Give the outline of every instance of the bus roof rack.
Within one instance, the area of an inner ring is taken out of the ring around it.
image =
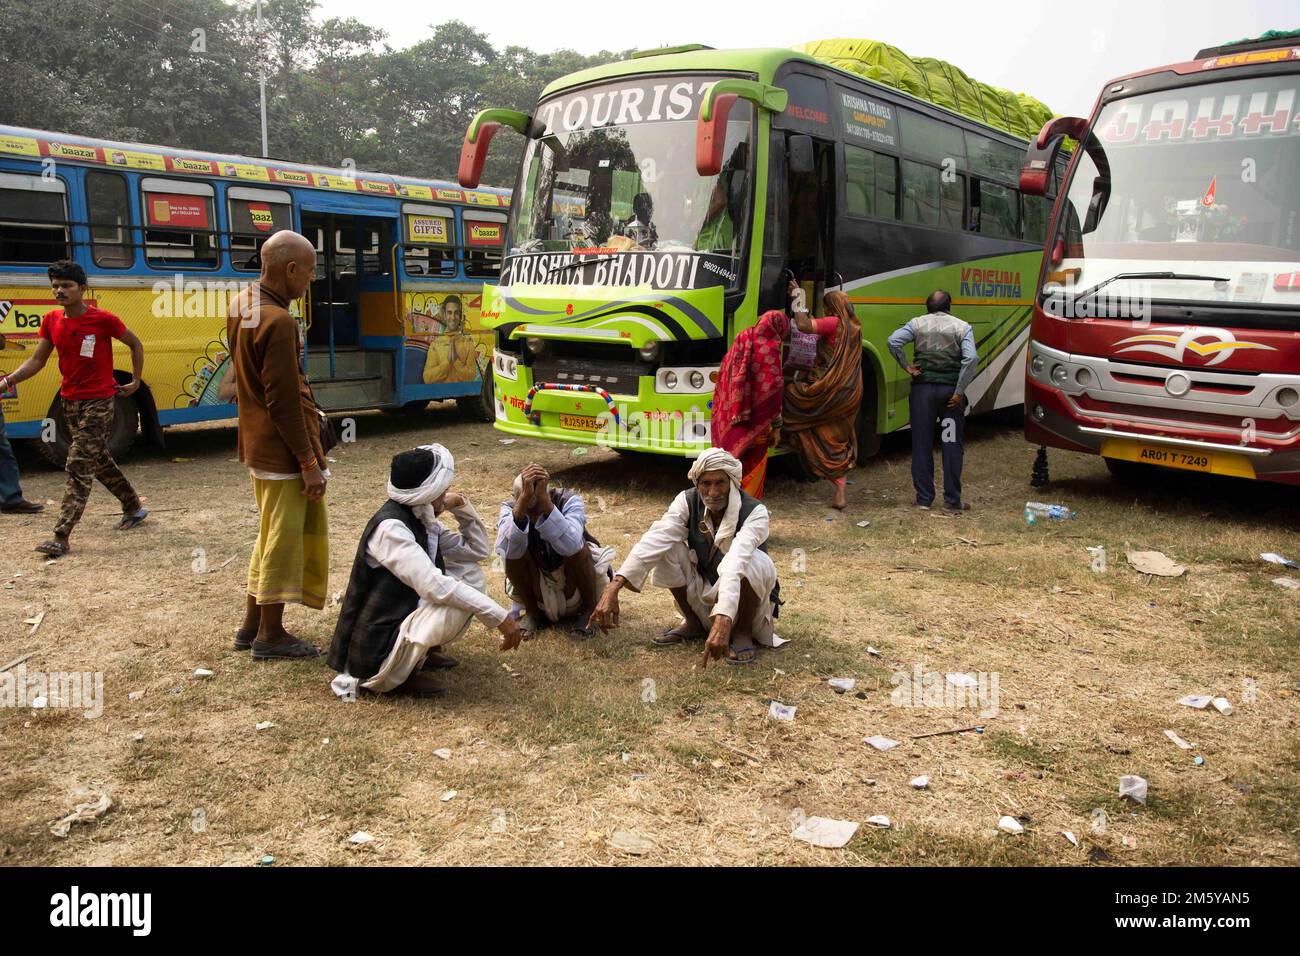
[[[632,60],[652,56],[669,55],[704,50],[711,50],[716,48],[701,44],[686,44],[673,47],[665,47],[633,51],[631,55]]]
[[[1300,30],[1269,31],[1256,38],[1249,38],[1235,41],[1215,47],[1200,50],[1196,55],[1197,60],[1232,53],[1255,51],[1285,46],[1291,44],[1300,44]]]

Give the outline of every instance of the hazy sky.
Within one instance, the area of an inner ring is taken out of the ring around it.
[[[438,6],[421,0],[319,0],[321,16],[351,16],[387,31],[389,44],[400,48],[427,37],[435,23],[457,18],[486,33],[496,46],[521,45],[542,52],[566,47],[581,52],[698,43],[721,48],[788,46],[811,39],[862,37],[889,42],[912,55],[948,59],[982,82],[1035,95],[1058,113],[1079,114],[1089,111],[1102,84],[1112,77],[1166,63],[1191,59],[1199,49],[1275,29],[1300,28],[1300,4],[1295,0],[1051,0],[962,0],[863,0],[856,2],[745,0],[656,0],[597,3],[496,0],[434,13]]]

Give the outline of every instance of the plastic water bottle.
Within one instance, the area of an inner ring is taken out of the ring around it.
[[[1076,512],[1061,504],[1048,504],[1037,502],[1027,502],[1024,511],[1025,521],[1030,525],[1036,525],[1040,518],[1060,521],[1076,518]]]

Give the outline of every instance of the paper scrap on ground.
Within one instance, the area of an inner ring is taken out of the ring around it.
[[[629,854],[639,856],[647,854],[654,849],[654,845],[648,838],[632,832],[619,830],[613,833],[609,842],[610,846]]]
[[[274,722],[268,720],[268,721],[259,722],[256,726],[256,731],[261,731],[270,729],[276,726]]]
[[[869,527],[871,523],[867,520],[856,522],[856,526],[862,528]]]
[[[890,818],[886,815],[875,815],[868,817],[866,823],[873,827],[883,829],[889,829],[892,825]]]
[[[794,838],[818,847],[831,848],[841,848],[849,842],[860,826],[857,822],[812,816],[805,819],[792,833]]]
[[[1121,799],[1126,797],[1134,800],[1142,805],[1146,804],[1148,788],[1148,781],[1138,775],[1125,775],[1120,777],[1119,786],[1119,795]]]
[[[356,845],[365,845],[374,842],[375,838],[369,833],[365,831],[358,831],[349,838],[349,843]]]
[[[439,797],[441,802],[449,802],[457,796],[458,792],[455,790],[448,790]]]
[[[880,735],[876,735],[871,737],[865,738],[864,742],[876,749],[880,751],[887,751],[897,746],[899,742]]]
[[[1005,815],[1000,818],[998,825],[998,829],[1011,834],[1020,834],[1024,832],[1024,827],[1017,819],[1011,816]]]
[[[1221,714],[1227,716],[1233,714],[1233,708],[1227,698],[1221,697],[1214,697],[1211,702],[1212,706]]]
[[[910,786],[916,789],[927,789],[929,785],[930,779],[927,775],[921,775],[909,781]]]
[[[828,680],[828,685],[838,692],[843,693],[851,690],[855,687],[856,683],[855,679],[849,678],[832,678]]]
[[[1289,589],[1300,589],[1300,579],[1294,578],[1279,577],[1270,580],[1273,584]]]
[[[1260,559],[1264,561],[1281,565],[1296,569],[1300,569],[1300,563],[1289,559],[1280,554],[1272,552],[1259,554]]]
[[[1213,698],[1209,695],[1188,695],[1178,701],[1178,704],[1196,709],[1204,709],[1210,704]]]
[[[96,800],[78,804],[71,813],[53,824],[50,829],[52,834],[61,838],[66,838],[69,834],[72,824],[80,822],[91,822],[103,816],[113,805],[111,798],[107,793],[102,793]]]
[[[29,632],[29,636],[35,633],[43,621],[46,613],[47,612],[43,611],[34,617],[26,619],[22,622],[26,625],[31,625],[31,631]]]
[[[772,699],[770,703],[768,716],[773,719],[787,722],[791,722],[794,720],[797,708],[796,706],[786,705]]]
[[[340,698],[350,701],[355,701],[357,697],[360,683],[359,679],[344,673],[339,673],[331,682],[331,690]]]
[[[1186,567],[1174,562],[1161,552],[1155,551],[1126,551],[1126,557],[1130,565],[1141,573],[1158,576],[1175,577],[1180,576],[1186,572]]]
[[[197,678],[208,678],[214,676],[214,672],[208,669],[202,668],[196,668],[193,676]]]
[[[880,656],[880,651],[871,646],[868,646],[867,653],[872,656]]]
[[[1072,832],[1067,830],[1068,831],[1061,831],[1061,835],[1075,847],[1079,845],[1077,837]]]
[[[447,748],[440,748],[433,751],[434,755],[444,760],[450,759],[452,755],[452,751]]]
[[[128,693],[128,701],[136,701],[140,699],[144,696],[145,691],[133,691]]]
[[[1180,749],[1187,750],[1193,749],[1193,745],[1182,739],[1176,732],[1171,729],[1164,730],[1164,734]]]
[[[772,640],[771,647],[774,648],[778,648],[789,642],[789,639],[785,639],[774,633],[771,639]]]

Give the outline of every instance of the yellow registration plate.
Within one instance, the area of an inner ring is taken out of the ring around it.
[[[1101,455],[1105,457],[1185,470],[1248,478],[1256,478],[1253,465],[1247,457],[1229,452],[1203,451],[1151,444],[1125,439],[1109,439],[1102,442]]]
[[[559,414],[559,425],[564,429],[591,432],[600,431],[604,424],[596,417]]]

